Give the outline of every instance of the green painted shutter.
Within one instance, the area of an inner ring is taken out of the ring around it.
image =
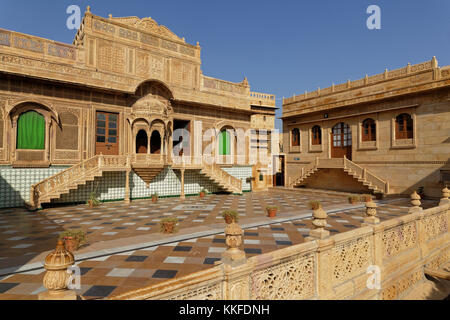
[[[220,133],[219,140],[219,154],[222,155],[230,155],[230,136],[229,132],[225,131],[223,131]]]
[[[45,148],[45,120],[43,116],[38,113],[34,111],[30,111],[20,115],[18,120],[17,127],[17,149],[44,150]]]

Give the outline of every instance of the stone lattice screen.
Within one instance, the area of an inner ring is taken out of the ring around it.
[[[402,217],[385,221],[377,225],[367,225],[345,233],[341,233],[325,239],[307,242],[250,258],[245,264],[234,268],[223,264],[183,277],[113,297],[111,299],[164,299],[187,300],[191,299],[214,300],[236,300],[243,299],[270,300],[321,299],[400,299],[425,280],[424,267],[436,269],[450,259],[450,239],[448,229],[450,214],[450,202],[430,209],[408,214]],[[367,280],[374,274],[368,274],[368,268],[372,266],[378,266],[380,271],[381,288],[368,289]]]

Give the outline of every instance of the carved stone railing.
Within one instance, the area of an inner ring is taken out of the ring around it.
[[[436,207],[412,213],[376,224],[366,224],[354,230],[318,240],[314,240],[249,258],[244,264],[233,267],[225,263],[196,273],[112,297],[109,299],[134,299],[138,300],[157,299],[177,299],[247,300],[326,299],[400,299],[425,282],[424,268],[436,269],[448,262],[450,258],[450,235],[448,228],[450,213],[450,203]]]
[[[130,160],[128,156],[108,156],[98,155],[81,162],[50,177],[43,180],[34,185],[31,186],[31,192],[30,203],[32,207],[41,205],[39,200],[51,195],[58,194],[63,189],[86,179],[86,177],[95,173],[100,173],[105,170],[125,170],[130,164]]]
[[[203,161],[202,164],[202,171],[203,171],[212,177],[217,179],[228,186],[232,188],[233,192],[238,193],[242,193],[242,180],[239,179],[233,176],[225,171],[218,165],[214,163],[208,163],[208,161]]]
[[[357,80],[335,85],[334,84],[330,87],[324,89],[320,89],[291,97],[283,99],[283,105],[297,102],[330,94],[337,93],[373,84],[392,79],[395,79],[426,71],[432,70],[438,68],[436,58],[431,59],[433,60],[414,65],[407,65],[406,67],[389,71],[387,70],[383,73],[371,76],[368,76],[362,79]]]
[[[132,156],[132,163],[137,166],[142,165],[150,166],[151,165],[165,165],[169,164],[168,161],[168,156],[166,155],[150,154],[136,154]]]
[[[250,99],[251,105],[271,106],[274,107],[276,106],[276,102],[275,95],[268,94],[256,92],[250,92]]]
[[[366,169],[360,166],[348,159],[344,157],[344,170],[347,169],[351,170],[354,173],[359,176],[359,178],[369,183],[380,191],[386,194],[390,193],[389,192],[389,186],[388,182],[378,177]]]
[[[316,163],[317,162],[312,162],[301,168],[301,173],[300,175],[293,178],[289,178],[290,180],[289,186],[292,187],[299,183],[303,181],[308,174],[313,172],[313,171],[317,170]]]

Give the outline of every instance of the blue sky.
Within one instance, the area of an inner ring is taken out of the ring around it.
[[[429,60],[435,55],[440,65],[450,65],[450,0],[440,0],[415,1],[409,0],[318,0],[302,1],[298,0],[260,1],[243,0],[237,1],[197,0],[191,1],[171,0],[159,1],[145,0],[110,1],[42,0],[38,1],[2,0],[2,9],[0,13],[0,28],[8,29],[68,43],[72,42],[75,31],[66,29],[66,8],[73,4],[79,5],[84,13],[86,6],[90,4],[94,14],[106,17],[111,13],[115,16],[128,16],[151,17],[191,43],[199,41],[202,48],[203,74],[239,83],[246,75],[253,91],[277,94],[277,106],[281,108],[281,98],[330,86],[332,82],[340,83],[383,72],[385,68],[394,69],[405,66],[409,62],[413,64]],[[366,26],[367,6],[377,4],[381,9],[381,30],[369,30]],[[276,127],[282,127],[279,120]]]

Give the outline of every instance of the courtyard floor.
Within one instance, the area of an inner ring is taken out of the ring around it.
[[[38,292],[44,291],[42,282],[45,271],[42,267],[42,262],[49,251],[53,250],[59,233],[68,229],[82,229],[88,232],[89,245],[76,252],[75,257],[81,270],[81,289],[76,292],[87,299],[103,298],[181,276],[213,266],[226,248],[224,230],[225,225],[221,213],[228,208],[240,212],[240,225],[245,231],[243,249],[248,257],[273,251],[287,246],[302,243],[312,227],[311,212],[308,208],[308,201],[319,200],[329,215],[327,229],[333,234],[348,231],[360,226],[365,215],[364,204],[350,205],[346,197],[275,189],[268,192],[246,193],[242,196],[230,195],[210,195],[202,199],[190,197],[183,201],[178,198],[160,199],[155,205],[149,200],[134,201],[130,204],[120,203],[105,203],[101,207],[90,209],[86,205],[48,208],[34,213],[28,212],[24,209],[10,209],[0,210],[0,299],[37,299]],[[410,206],[408,198],[378,201],[378,216],[382,221],[406,214]],[[165,217],[177,217],[179,221],[179,231],[172,235],[160,234],[159,221]],[[266,218],[265,209],[266,205],[277,205],[280,209],[275,219]],[[436,201],[423,200],[421,205],[425,208],[437,205]]]

